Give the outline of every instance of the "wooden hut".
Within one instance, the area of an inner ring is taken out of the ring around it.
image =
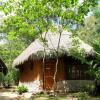
[[[5,76],[7,72],[7,68],[3,61],[2,61],[0,57],[0,72],[2,72]]]
[[[37,39],[26,48],[25,51],[24,51],[14,60],[13,65],[14,66],[20,70],[20,74],[19,85],[25,85],[28,87],[29,91],[36,92],[38,92],[44,90],[51,91],[55,88],[58,91],[68,91],[79,90],[84,84],[91,83],[91,79],[87,73],[86,72],[87,68],[88,70],[88,65],[84,64],[82,64],[80,60],[77,60],[71,57],[70,54],[70,50],[73,46],[73,38],[70,36],[72,35],[71,33],[67,31],[63,31],[61,35],[60,39],[59,38],[60,34],[54,33],[49,32],[42,36],[45,36],[45,46],[41,39]],[[78,50],[78,47],[82,49],[80,50],[84,50],[86,55],[90,55],[93,54],[93,50],[92,47],[87,44],[86,44],[78,38],[76,39],[80,44],[77,48]],[[58,65],[57,67],[56,65],[56,58],[58,58]],[[60,40],[59,49],[57,49],[58,47],[58,41]],[[56,85],[54,85],[54,76],[55,78]],[[54,72],[56,71],[57,73]],[[56,78],[55,76],[56,73]],[[56,70],[56,66],[57,68]]]

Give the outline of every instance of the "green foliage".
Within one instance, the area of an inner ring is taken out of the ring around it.
[[[95,65],[92,65],[89,70],[88,73],[97,80],[99,80],[100,82],[100,67],[97,67],[96,63]]]
[[[71,56],[72,54],[72,58],[73,57],[80,60],[81,61],[83,62],[81,63],[87,63],[86,59],[85,58],[85,53],[86,53],[84,48],[82,48],[79,46],[83,43],[82,42],[78,37],[74,36],[73,35],[72,44],[72,48],[69,49],[70,53]]]
[[[88,73],[91,77],[93,77],[99,84],[100,82],[100,65],[99,67],[100,63],[100,30],[99,32],[100,28],[100,4],[99,4],[95,7],[91,7],[93,11],[93,14],[86,18],[85,23],[85,24],[83,27],[79,27],[79,28],[76,32],[80,39],[81,39],[92,46],[94,50],[95,56],[94,55],[95,60],[94,58],[91,62],[88,63],[90,63],[90,67]],[[88,85],[85,87],[85,90],[91,94],[93,94],[94,89],[96,88],[95,84],[94,86]]]
[[[24,93],[28,91],[28,88],[26,86],[22,85],[23,86],[18,86],[17,92],[20,94]]]
[[[74,23],[79,23],[83,22],[84,16],[85,14],[86,16],[89,11],[90,7],[96,5],[97,0],[91,0],[93,1],[87,0],[85,1],[81,4],[78,3],[78,0],[59,0],[61,1],[55,0],[50,1],[48,0],[40,0],[42,1],[34,0],[36,1],[32,0],[29,1],[25,0],[17,0],[19,1],[14,0],[12,1],[8,0],[7,2],[3,3],[2,2],[2,7],[1,7],[3,11],[6,15],[9,15],[9,17],[8,17],[4,20],[3,29],[4,32],[8,33],[8,35],[12,34],[13,35],[10,39],[17,36],[17,37],[24,36],[22,37],[27,37],[27,35],[30,39],[30,40],[34,38],[39,33],[41,33],[47,30],[52,30],[52,26],[55,27],[54,23],[51,22],[55,20],[56,20],[56,23],[58,23],[62,25],[64,27],[71,25]],[[59,18],[59,23],[58,21]]]
[[[12,79],[14,80],[14,84],[17,85],[18,85],[19,80],[19,76],[20,74],[18,69],[12,68],[10,72],[12,75]]]
[[[6,16],[2,21],[2,23],[0,26],[0,32],[4,34],[6,33],[5,40],[7,41],[6,44],[2,45],[0,45],[0,53],[7,64],[9,68],[10,66],[11,68],[12,61],[19,55],[22,50],[24,50],[27,45],[34,41],[34,39],[38,37],[44,32],[49,30],[52,31],[57,31],[58,28],[58,30],[60,29],[55,26],[60,25],[61,25],[63,29],[67,28],[71,28],[74,25],[78,24],[83,24],[84,16],[91,10],[91,6],[95,6],[97,1],[98,0],[86,0],[81,4],[79,4],[79,0],[39,0],[8,0],[5,2],[1,1],[0,3],[3,4],[0,6],[0,10],[3,11]]]
[[[0,84],[2,84],[4,80],[4,75],[1,71],[0,73]]]
[[[12,77],[12,74],[10,72],[8,73],[7,74],[4,78],[4,83],[3,81],[4,87],[8,88],[15,83],[14,82],[14,81]]]
[[[86,18],[84,22],[85,22],[84,26],[83,27],[79,27],[79,28],[76,33],[77,33],[78,36],[84,41],[92,46],[95,51],[96,57],[95,55],[96,59],[95,57],[95,63],[100,63],[100,3],[99,3],[95,6],[97,7],[91,7],[92,11],[93,14],[92,14]]]
[[[9,41],[7,40],[4,44],[0,44],[0,55],[4,60],[5,63],[8,68],[10,68],[12,65],[13,60],[23,51],[21,50],[24,50],[27,45],[28,44],[26,44],[20,40],[19,39],[15,39],[17,40]]]
[[[80,93],[78,99],[79,100],[89,100],[89,98],[86,92],[82,93]]]
[[[7,72],[7,76],[6,74],[3,79],[3,83],[4,87],[7,87],[8,88],[13,85],[18,84],[19,78],[19,70],[18,70],[14,68],[12,69],[10,69],[8,73]]]
[[[100,64],[100,40],[96,39],[95,38],[92,42],[91,40],[91,43],[94,49],[96,54],[97,54],[96,59],[96,63]],[[100,36],[97,37],[100,38]]]
[[[95,84],[85,84],[87,85],[83,86],[83,91],[89,93],[89,94],[93,94],[95,90]]]

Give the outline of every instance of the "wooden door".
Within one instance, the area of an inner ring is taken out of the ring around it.
[[[54,59],[50,60],[46,60],[45,62],[44,75],[44,89],[47,90],[52,90],[53,88],[54,82],[54,78],[55,68],[56,60]]]

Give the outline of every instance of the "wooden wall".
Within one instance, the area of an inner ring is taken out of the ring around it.
[[[48,59],[45,61],[44,74],[44,79],[43,82],[45,91],[46,90],[50,90],[54,88],[54,78],[56,67],[56,59]],[[59,61],[57,68],[56,78],[56,82],[59,81],[64,80],[65,76],[64,68],[64,64],[62,59],[59,59],[58,63]]]
[[[31,60],[24,63],[20,68],[21,73],[20,76],[20,81],[21,83],[30,82],[30,83],[36,81],[43,81],[39,83],[43,85],[40,86],[45,90],[52,90],[54,85],[54,78],[56,63],[56,59],[46,59],[45,61],[45,65],[43,70],[43,60],[39,60],[33,61]],[[61,57],[63,58],[59,58],[56,77],[56,82],[60,82],[64,80],[68,80],[68,73],[66,68],[67,68],[72,65],[78,65],[76,64],[80,65],[81,68],[81,63],[78,61],[76,61],[71,58],[69,58],[71,59],[67,58]],[[35,86],[34,84],[33,87]],[[75,75],[77,75],[76,73]]]
[[[28,62],[26,62],[21,66],[20,75],[20,82],[30,82],[36,80],[42,80],[42,76],[43,78],[42,73],[42,61],[41,60],[37,60],[33,62],[32,61]]]
[[[53,89],[54,82],[54,78],[56,63],[56,59],[48,59],[45,61],[44,74],[43,72],[43,61],[41,60],[37,60],[33,62],[34,61],[29,61],[25,62],[21,67],[20,65],[20,82],[23,83],[31,82],[39,80],[42,80],[43,84],[41,85],[43,85],[45,90],[49,90]],[[65,79],[65,73],[63,59],[60,58],[59,61],[58,65],[57,69],[58,67],[57,71],[56,82],[61,81]],[[44,75],[44,78],[43,76]]]

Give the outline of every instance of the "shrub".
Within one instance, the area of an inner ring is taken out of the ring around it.
[[[85,92],[88,92],[89,94],[93,94],[95,90],[95,85],[93,84],[89,85],[91,84],[88,84],[83,87]]]
[[[0,85],[2,85],[4,80],[4,75],[1,71],[0,73]]]
[[[16,85],[18,85],[19,79],[19,70],[14,68],[12,69],[11,69],[10,73],[12,74],[12,78],[13,78],[15,86]]]
[[[6,76],[4,76],[4,82],[3,83],[4,87],[8,88],[15,83],[14,82],[14,81],[12,77],[12,75],[9,71],[9,74],[8,72]]]
[[[80,92],[78,99],[79,100],[89,100],[88,94],[85,92],[81,93]]]
[[[28,91],[28,88],[26,86],[22,85],[23,86],[18,86],[17,92],[20,94],[24,93]]]

